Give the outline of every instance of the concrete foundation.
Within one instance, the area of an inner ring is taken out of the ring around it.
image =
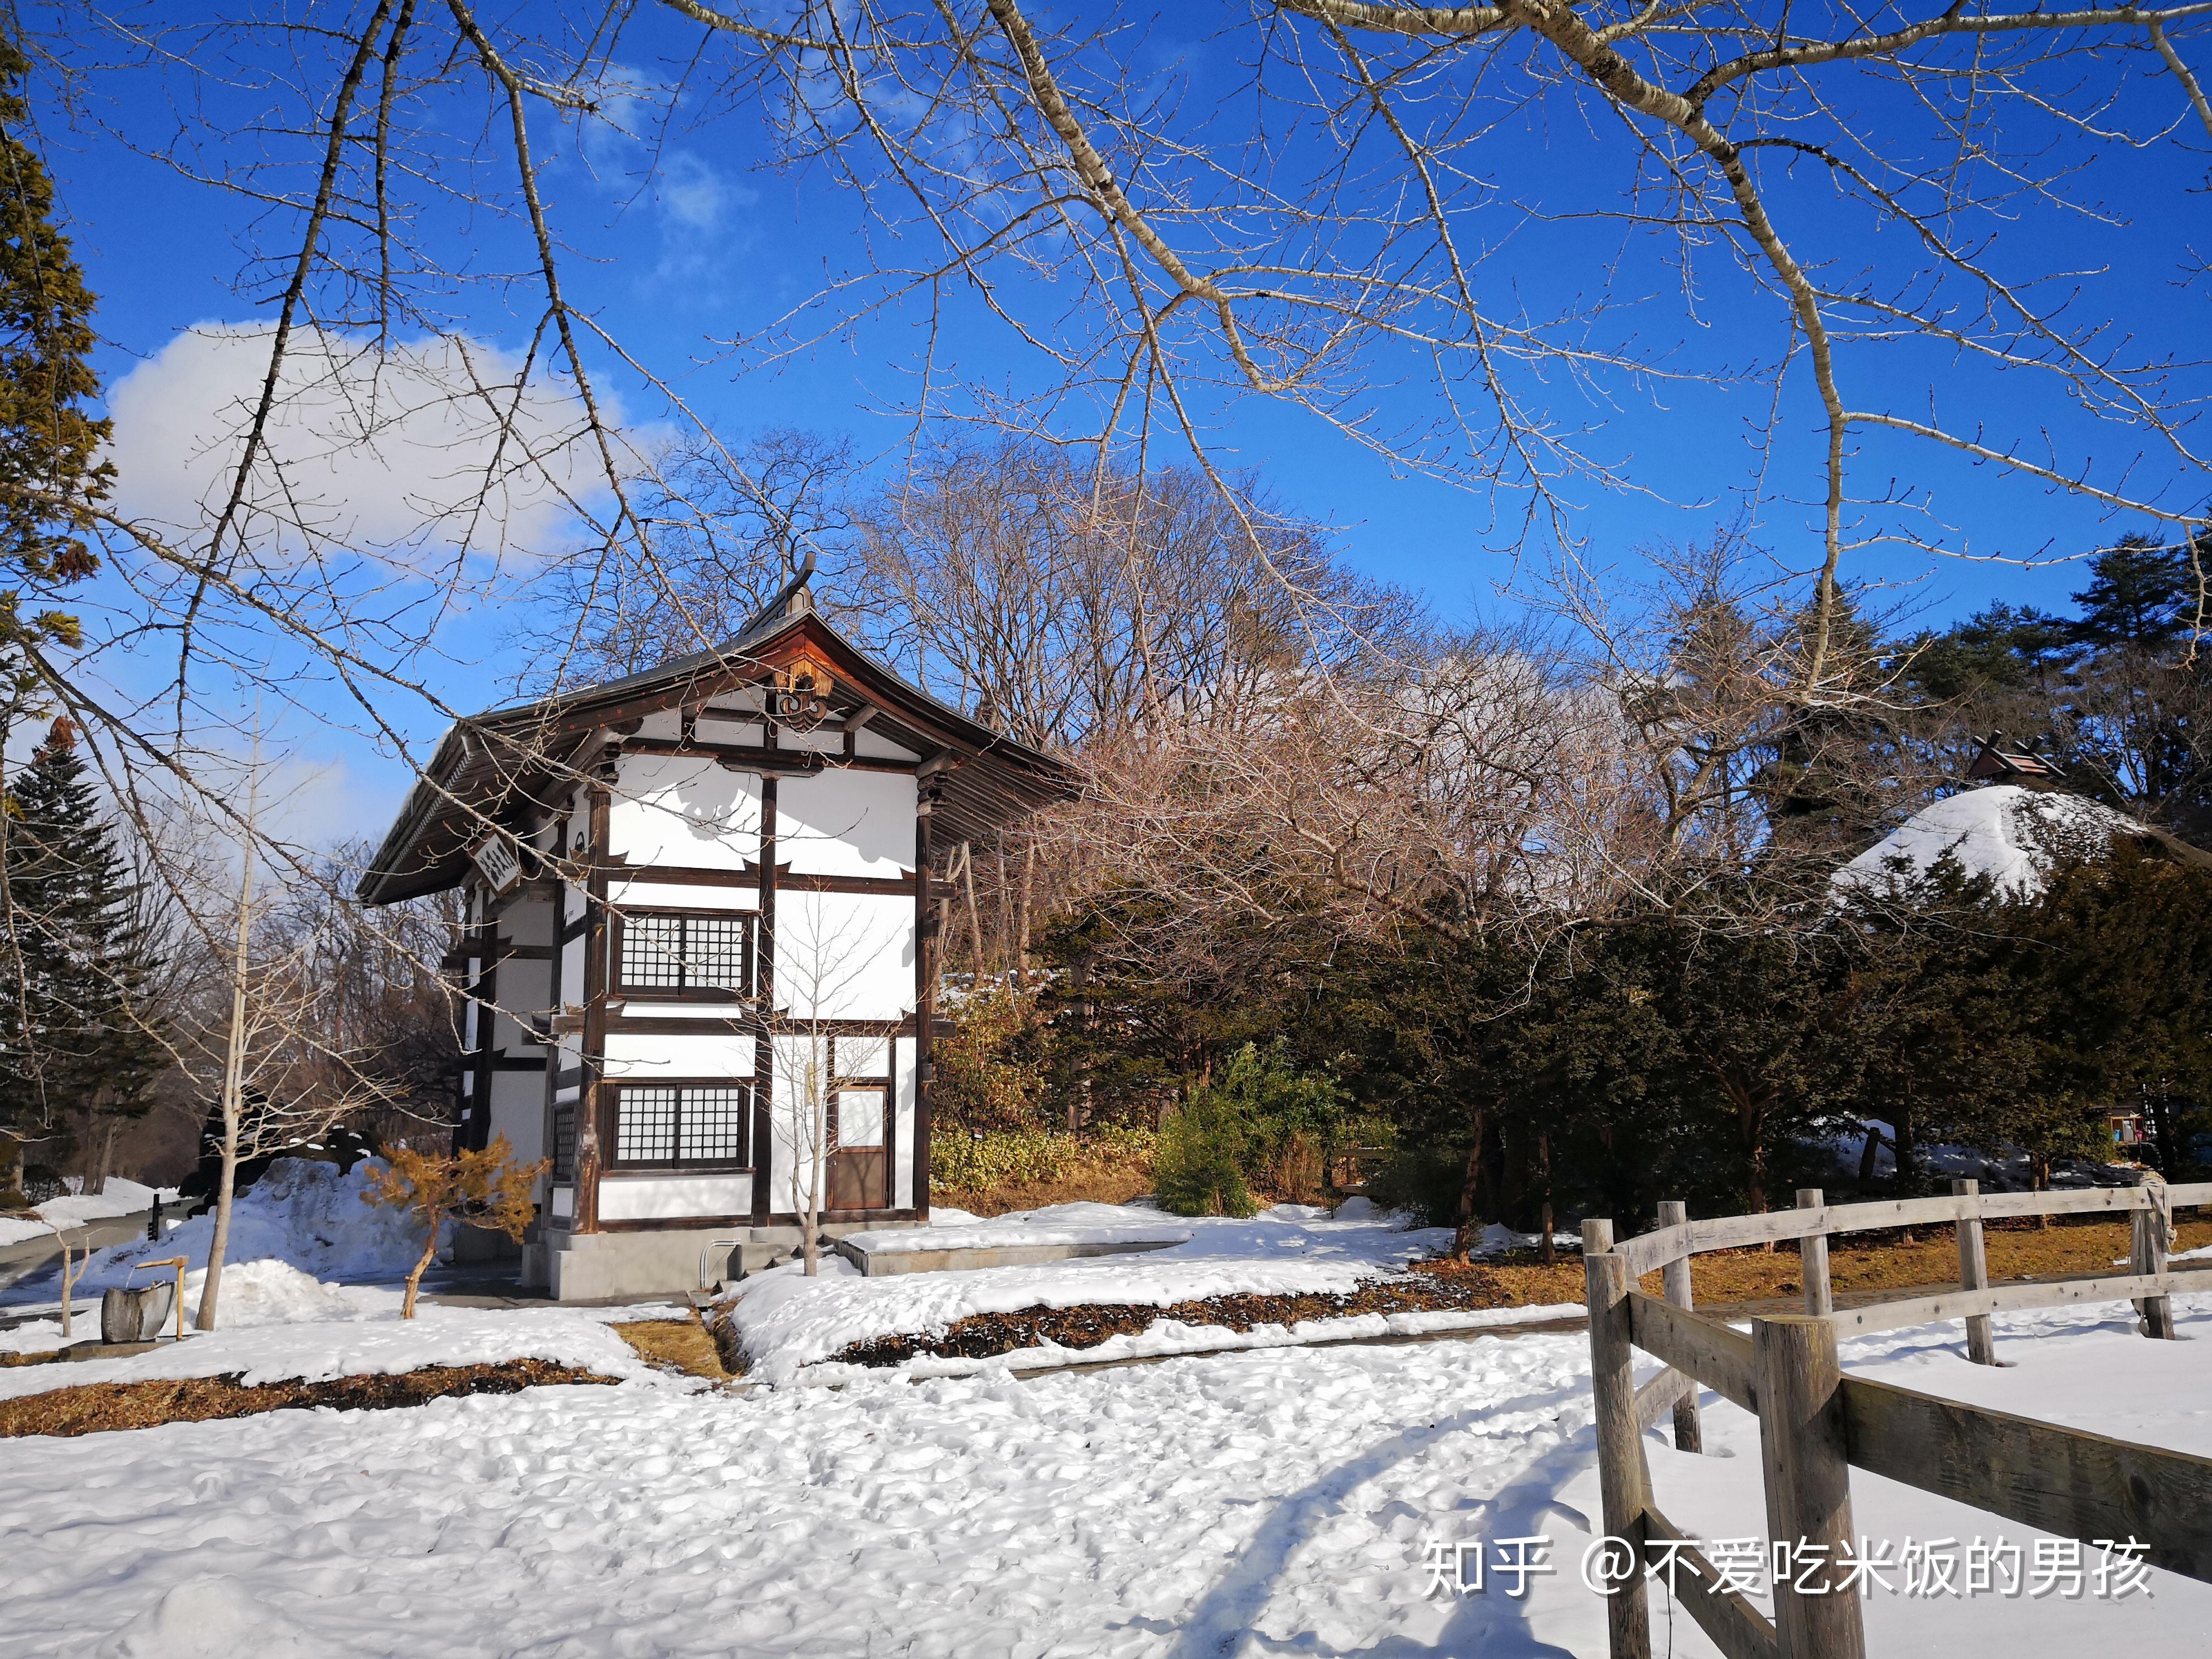
[[[588,1302],[629,1296],[665,1296],[706,1289],[793,1259],[802,1246],[802,1233],[797,1226],[690,1228],[675,1225],[632,1231],[573,1234],[556,1228],[544,1228],[542,1237],[525,1243],[522,1283],[548,1288],[556,1302]],[[881,1230],[884,1224],[824,1223],[822,1234],[833,1241],[850,1233]]]
[[[1042,1263],[1097,1255],[1148,1251],[1172,1248],[1184,1239],[1165,1238],[1156,1240],[962,1248],[927,1250],[868,1250],[852,1240],[840,1240],[836,1249],[869,1278],[929,1272],[959,1271]]]

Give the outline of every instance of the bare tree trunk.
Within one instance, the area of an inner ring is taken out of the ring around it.
[[[98,1161],[87,1190],[88,1196],[104,1194],[106,1180],[112,1170],[114,1150],[119,1127],[116,1122],[111,1120],[101,1139]]]
[[[402,1312],[403,1321],[415,1318],[420,1283],[436,1251],[442,1218],[434,1214],[428,1218],[429,1224],[428,1237],[422,1252],[406,1279]]]
[[[1455,1217],[1455,1226],[1451,1254],[1455,1260],[1466,1261],[1471,1248],[1476,1219],[1475,1206],[1486,1135],[1486,1108],[1478,1107],[1475,1115],[1473,1139]]]
[[[997,930],[1001,948],[999,960],[1010,967],[1012,960],[1011,917],[1008,913],[1007,898],[1009,891],[1009,881],[1006,866],[1005,832],[1001,830],[996,835],[997,902],[1000,912]]]
[[[972,941],[974,981],[980,984],[984,968],[985,944],[975,884],[971,843],[962,842],[960,861],[966,907]]]
[[[830,1116],[828,1082],[818,1053],[819,1037],[810,1039],[810,1054],[806,1069],[805,1097],[809,1115],[811,1148],[801,1251],[805,1274],[811,1277],[819,1274],[820,1213],[826,1173]]]
[[[1880,1151],[1884,1138],[1870,1121],[1863,1126],[1865,1136],[1858,1171],[1858,1182],[1863,1190],[1874,1181],[1876,1172]]]
[[[1016,904],[1016,937],[1015,960],[1018,971],[1018,986],[1025,990],[1029,983],[1030,931],[1036,852],[1036,841],[1032,838],[1026,842]]]
[[[1551,1181],[1551,1160],[1548,1132],[1539,1132],[1536,1150],[1541,1189],[1540,1226],[1541,1234],[1540,1261],[1547,1267],[1555,1264],[1554,1215]]]
[[[231,1009],[220,1099],[223,1126],[222,1163],[216,1197],[216,1217],[195,1328],[205,1332],[216,1329],[220,1283],[232,1216],[243,1109],[242,1091],[246,1035],[247,977],[252,932],[255,828],[257,824],[258,744],[256,740],[253,779],[243,841],[241,873],[232,966]]]

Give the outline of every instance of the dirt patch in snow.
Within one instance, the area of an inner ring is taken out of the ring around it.
[[[380,1410],[422,1405],[438,1399],[482,1394],[513,1394],[532,1386],[562,1383],[611,1384],[617,1380],[570,1365],[532,1358],[452,1367],[431,1366],[397,1374],[354,1376],[315,1382],[281,1382],[246,1387],[240,1373],[209,1377],[92,1383],[0,1401],[0,1437],[78,1435],[172,1423],[238,1418],[277,1410],[327,1407],[340,1410]]]
[[[696,1319],[660,1321],[642,1321],[617,1324],[610,1328],[647,1362],[658,1369],[718,1382],[732,1375],[726,1367],[716,1341]]]
[[[1259,1327],[1375,1314],[1487,1310],[1522,1304],[1522,1297],[1482,1265],[1447,1271],[1424,1270],[1366,1281],[1347,1291],[1223,1295],[1165,1306],[1100,1304],[968,1316],[933,1332],[892,1334],[849,1346],[831,1357],[833,1362],[887,1368],[921,1356],[983,1358],[1051,1343],[1072,1350],[1097,1346],[1114,1336],[1141,1334],[1160,1320],[1246,1332]],[[717,1331],[726,1352],[734,1342]]]

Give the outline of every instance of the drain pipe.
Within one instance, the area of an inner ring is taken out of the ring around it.
[[[711,1280],[708,1276],[708,1260],[714,1250],[720,1249],[738,1250],[741,1249],[741,1241],[732,1239],[711,1241],[701,1249],[697,1274],[699,1293],[710,1295],[724,1280]],[[741,1258],[739,1271],[736,1277],[743,1277]]]

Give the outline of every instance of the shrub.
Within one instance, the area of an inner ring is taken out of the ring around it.
[[[1257,1210],[1242,1168],[1252,1130],[1236,1099],[1223,1091],[1204,1086],[1194,1091],[1170,1115],[1162,1132],[1155,1175],[1157,1194],[1164,1208],[1179,1216],[1223,1215],[1248,1218]]]
[[[1079,1135],[1050,1130],[983,1131],[955,1128],[939,1133],[931,1141],[932,1200],[988,1206],[1011,1198],[1009,1189],[1077,1183],[1105,1171],[1139,1171],[1153,1159],[1160,1137],[1154,1131],[1100,1127]]]
[[[1343,1139],[1346,1121],[1342,1094],[1330,1079],[1298,1072],[1280,1039],[1266,1050],[1249,1042],[1233,1055],[1215,1082],[1193,1091],[1164,1129],[1158,1179],[1162,1202],[1179,1214],[1252,1214],[1254,1183],[1279,1200],[1313,1201],[1324,1197],[1325,1171]]]
[[[933,1044],[933,1111],[938,1122],[949,1127],[989,1132],[1024,1130],[1037,1122],[1045,1091],[1045,1071],[1034,1052],[1037,1036],[1028,1002],[1002,985],[988,984],[947,1002],[943,1011],[953,1025],[952,1032]]]

